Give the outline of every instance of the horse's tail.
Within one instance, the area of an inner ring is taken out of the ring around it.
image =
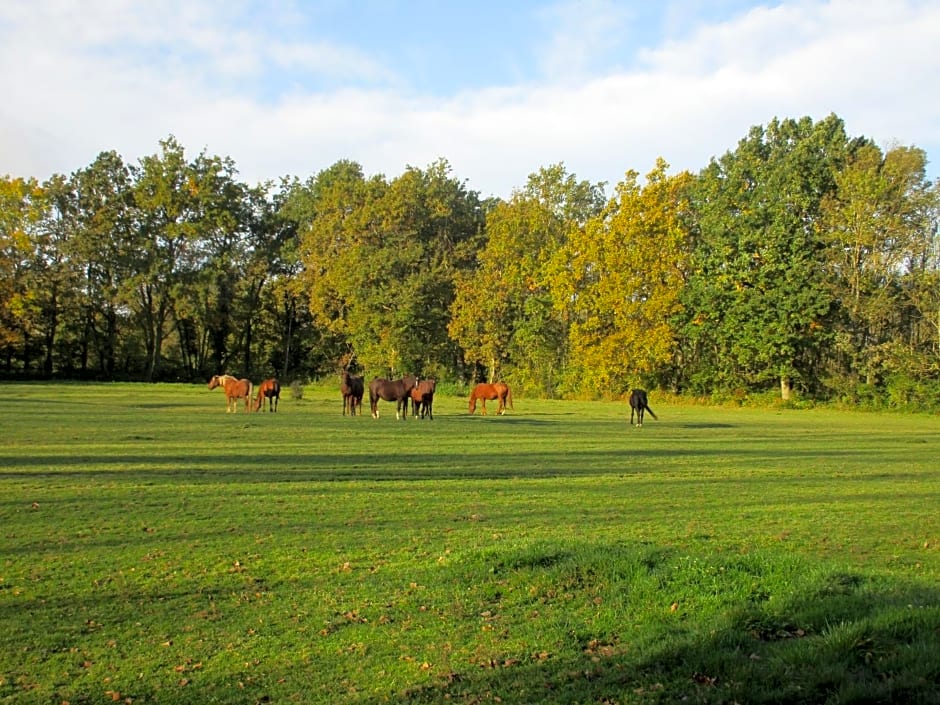
[[[651,408],[650,408],[648,404],[645,404],[646,411],[655,419],[653,420],[658,420],[658,418]]]
[[[506,401],[506,402],[509,407],[510,408],[514,410],[514,408],[512,402],[511,388],[507,384]]]

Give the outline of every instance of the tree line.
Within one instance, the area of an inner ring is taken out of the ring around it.
[[[288,380],[324,377],[348,369],[374,375],[418,374],[456,383],[501,378],[530,394],[553,396],[616,396],[637,385],[713,398],[754,394],[921,408],[935,407],[940,399],[940,185],[926,179],[927,154],[913,145],[882,148],[867,138],[849,136],[838,115],[821,119],[776,119],[751,129],[736,146],[695,173],[672,173],[661,158],[643,178],[631,169],[608,196],[605,183],[581,180],[560,164],[540,168],[507,199],[484,199],[457,178],[446,159],[390,177],[364,174],[359,163],[343,159],[304,181],[294,177],[252,186],[240,182],[234,161],[202,152],[191,159],[173,136],[160,142],[158,151],[131,164],[111,150],[69,176],[0,178],[0,373],[8,376],[150,380],[204,380],[220,372]]]

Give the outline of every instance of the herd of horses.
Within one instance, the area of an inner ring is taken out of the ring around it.
[[[418,379],[411,374],[396,380],[375,377],[368,385],[371,416],[379,419],[379,401],[396,402],[396,419],[408,416],[410,402],[412,415],[417,418],[433,420],[433,401],[436,385],[435,379]],[[251,403],[255,388],[250,380],[237,378],[230,375],[216,375],[207,383],[210,390],[221,387],[225,392],[227,413],[236,413],[239,400],[244,399],[245,412],[260,411],[266,398],[269,412],[276,412],[281,388],[277,378],[266,379],[258,386],[253,408]],[[472,389],[469,400],[468,413],[475,414],[478,400],[481,405],[481,415],[487,415],[486,401],[498,400],[496,415],[504,415],[507,408],[513,409],[511,391],[508,385],[502,382],[478,384]],[[343,401],[343,415],[361,415],[361,408],[366,386],[363,377],[353,375],[344,370],[341,376],[340,389]],[[631,426],[636,415],[636,427],[642,427],[645,411],[655,419],[659,419],[649,406],[647,391],[640,389],[633,389],[628,397],[631,410]]]
[[[257,396],[252,410],[251,404],[254,388],[253,383],[248,379],[240,379],[227,374],[213,376],[208,383],[208,389],[212,390],[218,387],[223,389],[226,399],[226,413],[237,413],[238,401],[244,398],[245,412],[256,411],[260,410],[266,398],[268,401],[269,412],[276,412],[280,395],[281,387],[276,378],[265,379],[257,388]]]

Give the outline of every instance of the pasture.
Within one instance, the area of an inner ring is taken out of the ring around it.
[[[940,702],[940,476],[938,418],[828,411],[756,410],[669,406],[649,398],[659,420],[632,429],[628,404],[517,399],[507,416],[468,416],[466,398],[436,396],[434,421],[395,421],[394,404],[380,402],[381,419],[343,416],[338,387],[309,388],[301,401],[284,392],[278,413],[226,414],[224,397],[202,385],[4,384],[0,436],[0,703],[623,703]]]

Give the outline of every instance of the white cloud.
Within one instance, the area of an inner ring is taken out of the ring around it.
[[[936,159],[940,143],[940,96],[932,89],[940,64],[935,45],[940,33],[940,7],[935,2],[791,1],[772,8],[757,8],[721,24],[704,25],[644,53],[630,68],[584,76],[596,59],[588,51],[623,16],[606,14],[606,3],[576,31],[556,32],[547,49],[567,46],[582,80],[571,80],[577,71],[549,80],[461,92],[443,99],[409,93],[403,81],[361,50],[333,41],[275,37],[261,27],[231,24],[222,8],[216,15],[193,1],[175,7],[116,1],[76,4],[83,12],[60,13],[58,2],[34,0],[0,7],[0,62],[11,69],[0,75],[0,94],[11,97],[0,106],[0,173],[41,178],[87,166],[99,151],[115,149],[131,161],[157,150],[159,140],[173,133],[188,150],[232,157],[247,182],[293,175],[304,178],[345,157],[359,161],[367,173],[400,174],[406,165],[424,166],[440,156],[451,161],[454,175],[486,195],[506,196],[538,168],[562,160],[579,178],[616,183],[629,168],[645,173],[661,155],[676,168],[696,170],[737,143],[751,126],[778,117],[841,115],[850,134],[864,134],[884,144],[894,139],[926,148]],[[266,85],[283,72],[284,84]],[[327,88],[310,88],[325,76]]]

